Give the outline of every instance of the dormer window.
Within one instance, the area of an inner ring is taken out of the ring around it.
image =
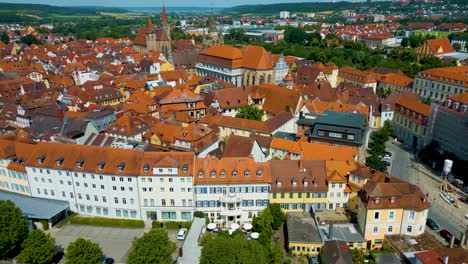
[[[451,104],[451,100],[449,99],[447,100],[446,101],[446,106],[449,106]]]
[[[297,181],[293,180],[292,181],[292,185],[293,187],[297,187]]]
[[[220,176],[221,178],[225,178],[225,171],[221,171]]]
[[[256,170],[258,171],[256,173],[257,177],[262,177],[262,170],[258,169],[260,170]]]
[[[182,167],[183,173],[188,173],[188,164],[184,164]]]
[[[203,178],[203,171],[199,171],[198,174],[198,178]]]
[[[308,187],[308,181],[303,181],[303,183],[304,187]]]
[[[125,162],[121,162],[117,167],[118,168],[118,172],[123,172],[125,165],[126,165]]]
[[[76,164],[77,168],[82,168],[82,167],[84,163],[84,159],[81,159],[77,161]]]
[[[65,158],[61,157],[56,160],[56,165],[59,167],[61,167],[63,163],[64,159]]]
[[[277,183],[276,181],[277,187],[281,187],[281,181],[277,181]]]
[[[149,164],[145,164],[144,167],[144,173],[148,173],[149,171],[150,164],[149,166]]]
[[[210,177],[214,179],[215,177],[216,179],[216,173],[217,172],[213,171],[210,173]]]
[[[456,110],[458,109],[459,105],[458,101],[457,103],[456,101],[453,105],[453,109]]]
[[[390,199],[390,203],[393,204],[395,203],[395,197],[391,197]]]
[[[106,163],[105,161],[100,161],[102,162],[98,163],[98,170],[101,171],[103,170]]]
[[[379,204],[380,203],[380,199],[379,198],[375,198],[374,201],[375,204]]]
[[[245,178],[249,178],[250,176],[250,172],[251,171],[247,170],[244,172],[244,176]]]
[[[45,155],[42,155],[38,157],[37,160],[38,164],[42,164],[44,161],[46,157]]]
[[[462,105],[461,110],[462,113],[466,112],[466,111],[468,107],[467,105]]]
[[[235,178],[237,178],[238,174],[237,171],[233,171],[232,173],[232,177]]]

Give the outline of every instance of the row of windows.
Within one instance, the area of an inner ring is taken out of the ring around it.
[[[142,177],[141,180],[141,182],[145,182],[152,183],[154,178],[154,182],[157,182],[158,177],[147,177],[149,178]],[[192,182],[192,178],[188,177],[187,178],[183,177],[179,177],[181,178],[175,178],[177,179],[178,179],[180,183],[186,183],[184,182],[190,183]],[[160,183],[164,183],[165,182],[165,178],[163,177],[159,177],[159,181]],[[169,183],[175,182],[174,179],[174,178],[167,178]]]
[[[95,207],[91,206],[79,205],[80,211],[82,213],[93,214],[102,215],[106,216],[109,215],[109,209],[107,208]],[[137,216],[137,211],[133,210],[127,210],[115,209],[115,215],[118,217],[130,218],[135,219]]]
[[[302,246],[292,246],[291,249],[293,251],[298,251],[306,253],[309,252],[320,252],[320,248],[319,247],[315,248],[316,247]]]
[[[226,207],[226,203],[221,203],[221,201],[217,200],[213,200],[207,201],[209,200],[205,200],[203,201],[197,201],[196,203],[196,207],[200,208],[203,207],[221,207],[221,205],[224,207]],[[269,202],[269,200],[265,199],[263,200],[242,200],[241,204],[245,207],[262,206],[267,206]]]
[[[181,199],[181,204],[176,204],[175,199],[169,199],[169,205],[172,206],[193,206],[193,200],[191,199],[185,200],[187,199]],[[157,204],[155,203],[155,199],[144,199],[144,206],[166,206],[168,205],[166,201],[166,199],[161,199],[161,202]]]
[[[8,176],[9,178],[13,178],[23,180],[27,180],[27,175],[25,173],[17,172],[9,170],[8,171],[2,170],[0,170],[0,176]]]
[[[180,190],[180,192],[192,192],[192,188],[188,187],[189,188],[181,187]],[[144,192],[153,192],[153,188],[151,187],[143,187],[142,190]],[[172,193],[177,188],[171,187],[170,188],[169,186],[168,191]],[[160,192],[165,192],[165,187],[161,187],[159,188]]]
[[[409,225],[408,225],[406,229],[407,234],[412,234],[413,230],[413,226]],[[388,226],[387,229],[386,233],[388,234],[392,234],[393,232],[393,226]],[[379,229],[376,225],[375,227],[373,227],[372,232],[373,234],[377,234],[379,233]],[[422,225],[420,225],[419,228],[419,232],[423,231],[422,230]]]
[[[132,182],[132,177],[122,177],[118,177],[112,176],[111,179],[112,181],[116,181],[117,179],[118,178],[120,182],[124,182],[125,180],[125,178],[127,179],[127,182]],[[82,173],[81,176],[82,178],[87,178],[88,176],[92,179],[96,179],[96,175],[92,174],[90,174]],[[80,177],[79,173],[76,172],[72,174],[76,177]],[[49,176],[51,173],[52,172],[48,169],[47,169],[45,171]],[[103,180],[105,178],[101,175],[98,176],[99,180]],[[44,171],[43,169],[39,169],[39,173],[43,175]],[[66,176],[71,176],[70,172],[68,171],[65,172]],[[62,171],[58,170],[57,171],[58,175],[62,175]],[[33,172],[35,173],[37,172],[37,168],[33,168]]]
[[[228,189],[230,193],[267,193],[271,190],[269,186],[259,186],[255,187],[251,186],[253,187],[229,187],[229,189]],[[227,187],[196,187],[195,189],[195,193],[200,194],[209,194],[207,193],[214,194],[221,194],[221,193],[225,194],[227,190]]]
[[[237,178],[238,176],[238,172],[235,170],[231,172],[232,179],[233,178]],[[249,170],[245,170],[244,172],[244,176],[245,178],[249,178],[251,174]],[[263,174],[261,169],[260,171],[260,169],[256,171],[256,176],[258,177],[262,177]],[[214,179],[214,177],[215,179],[217,174],[215,170],[210,173],[210,177]],[[226,173],[224,170],[220,172],[220,176],[221,178],[225,178],[226,177]],[[204,173],[203,171],[199,171],[198,174],[198,178],[202,178],[204,177]]]
[[[322,192],[316,192],[310,193],[312,192],[306,192],[305,194],[305,198],[326,198],[326,193]],[[303,198],[303,193],[299,192],[295,193],[293,192],[289,192],[288,195],[289,198]],[[282,192],[283,193],[279,193],[280,195],[280,199],[284,199],[286,195],[286,193]],[[273,199],[277,199],[278,198],[278,193],[272,193]]]
[[[408,219],[412,221],[415,220],[416,212],[414,211],[409,211],[408,218]],[[388,214],[388,219],[390,220],[394,220],[395,218],[395,211],[389,211]],[[381,216],[381,212],[379,211],[375,211],[374,214],[374,220],[379,220]]]
[[[0,181],[0,187],[7,189],[10,189],[11,187],[11,190],[16,191],[26,192],[29,193],[29,188],[26,186],[14,183],[9,183],[5,181]]]

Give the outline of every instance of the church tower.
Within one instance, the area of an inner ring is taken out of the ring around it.
[[[161,17],[162,28],[165,33],[166,33],[169,40],[171,40],[170,31],[170,25],[169,25],[167,16],[164,4],[163,4],[162,8]]]

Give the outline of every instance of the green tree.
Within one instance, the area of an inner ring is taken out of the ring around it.
[[[453,44],[452,45],[452,46],[457,52],[461,50],[461,44],[459,43],[455,43]]]
[[[93,242],[89,240],[83,238],[79,238],[68,245],[65,255],[65,264],[99,264],[101,260],[102,255],[102,251],[99,244]]]
[[[15,206],[13,202],[0,200],[0,258],[5,257],[12,257],[16,256],[19,250],[22,243],[26,238],[28,233],[28,221],[23,217],[20,209]]]
[[[1,41],[6,44],[8,44],[10,40],[10,38],[8,34],[7,34],[5,30],[0,36],[0,41]]]
[[[273,264],[282,264],[284,263],[283,258],[283,249],[282,251],[281,243],[278,241],[276,241],[272,247],[270,253],[270,263]]]
[[[239,108],[238,112],[236,115],[237,118],[241,118],[253,120],[261,121],[264,114],[263,111],[258,108],[254,106],[248,105],[247,105]]]
[[[30,34],[28,35],[22,36],[19,41],[22,43],[27,44],[29,46],[33,44],[39,45],[43,43],[34,36]]]
[[[152,229],[147,233],[146,233],[140,238],[134,240],[132,248],[129,254],[127,259],[127,263],[132,264],[157,263],[163,264],[165,263],[169,264],[173,262],[171,255],[176,249],[175,243],[169,240],[167,233],[164,229],[156,228],[157,229]]]
[[[383,128],[382,126],[382,131],[387,135],[386,140],[389,136],[393,135],[394,131],[394,128],[390,120],[386,120],[384,123]]]
[[[22,251],[17,257],[22,263],[33,264],[47,264],[51,263],[53,258],[55,254],[54,248],[55,244],[55,239],[46,234],[41,230],[33,230],[22,244]]]
[[[280,228],[284,221],[285,215],[283,211],[281,209],[280,204],[272,203],[274,204],[269,204],[270,211],[272,216],[272,228],[276,230]]]
[[[200,260],[200,264],[234,264],[239,263],[248,264],[269,263],[268,250],[255,240],[247,241],[243,235],[229,237],[229,235],[223,234],[226,232],[220,232],[215,239],[208,240],[202,249]]]
[[[406,37],[404,37],[401,42],[401,46],[403,47],[407,47],[410,46],[410,40]]]
[[[285,29],[284,34],[284,38],[286,42],[290,43],[305,44],[306,41],[308,37],[306,32],[304,29],[295,27],[289,27]]]
[[[258,240],[262,245],[269,247],[271,246],[271,238],[273,234],[273,230],[272,226],[273,222],[273,217],[271,211],[269,207],[267,207],[261,212],[259,216],[254,219],[253,219],[252,223],[253,227],[254,230],[260,233],[260,236]]]
[[[377,155],[374,154],[366,158],[366,160],[365,164],[370,168],[380,171],[384,171],[386,170],[386,166],[383,164],[381,160]]]

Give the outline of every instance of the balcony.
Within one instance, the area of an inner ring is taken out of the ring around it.
[[[241,203],[242,201],[241,197],[239,197],[233,194],[226,194],[228,195],[223,195],[220,197],[220,201],[223,203]]]
[[[222,216],[237,216],[242,214],[242,210],[241,210],[238,208],[222,208],[220,214]]]

